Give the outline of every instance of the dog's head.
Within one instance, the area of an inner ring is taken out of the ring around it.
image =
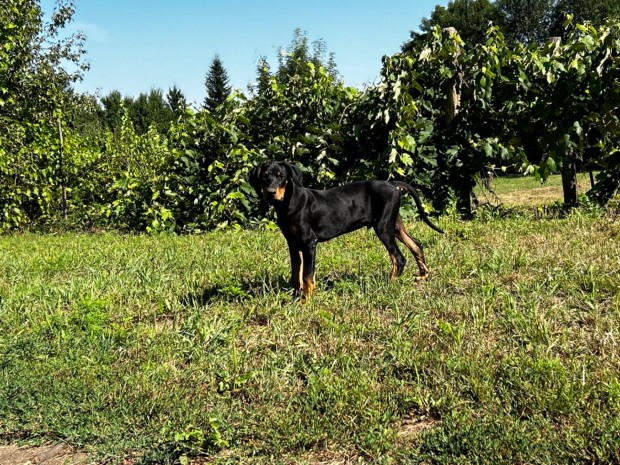
[[[292,183],[302,186],[302,177],[301,173],[297,167],[287,162],[281,162],[273,160],[269,160],[264,162],[250,172],[250,183],[260,197],[269,202],[280,201],[284,199],[287,187]]]

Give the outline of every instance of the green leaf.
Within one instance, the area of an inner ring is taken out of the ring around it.
[[[398,145],[404,150],[408,151],[412,153],[415,152],[417,145],[415,138],[408,134],[398,140]]]
[[[483,149],[485,154],[487,158],[492,158],[493,154],[493,148],[490,143],[486,143],[483,145]]]

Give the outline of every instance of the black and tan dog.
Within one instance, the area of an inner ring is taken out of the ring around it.
[[[296,292],[302,292],[302,303],[312,294],[315,286],[315,257],[317,244],[363,227],[372,227],[387,249],[392,261],[390,279],[400,276],[407,261],[396,245],[397,238],[412,252],[420,271],[419,280],[426,279],[430,273],[424,258],[422,245],[407,232],[399,213],[402,191],[407,191],[412,195],[424,222],[439,233],[444,232],[431,222],[424,211],[416,190],[407,183],[395,181],[360,181],[324,190],[316,190],[303,187],[301,173],[293,164],[271,160],[263,163],[251,172],[250,183],[260,196],[275,207],[277,222],[288,244],[292,267],[291,284]]]

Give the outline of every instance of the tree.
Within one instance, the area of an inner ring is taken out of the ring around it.
[[[68,104],[65,112],[67,119],[68,129],[78,134],[85,141],[98,141],[104,136],[104,124],[101,117],[101,108],[99,102],[95,96],[87,93],[80,93],[70,90],[68,93]]]
[[[114,132],[118,128],[120,127],[124,111],[123,108],[123,97],[119,90],[114,90],[100,99],[102,108],[101,109],[101,120],[104,127]]]
[[[138,134],[146,134],[152,125],[159,133],[165,133],[168,129],[170,124],[173,119],[173,113],[170,107],[164,99],[162,90],[153,88],[147,93],[140,93],[129,108],[129,112],[131,119]]]
[[[227,99],[231,92],[231,87],[229,83],[229,77],[218,54],[216,54],[212,61],[208,72],[205,79],[205,84],[207,92],[207,97],[205,98],[203,106],[208,110],[213,111]]]
[[[256,70],[257,77],[256,80],[256,85],[253,86],[253,91],[258,95],[263,95],[271,85],[271,75],[270,66],[265,57],[262,55],[259,59]]]
[[[616,0],[557,0],[552,13],[549,36],[556,36],[565,39],[569,36],[569,30],[564,25],[568,14],[573,15],[573,22],[577,24],[583,24],[587,22],[597,27],[601,26],[610,21],[616,21],[620,20],[620,3]]]
[[[166,100],[169,106],[173,113],[177,118],[184,113],[188,106],[186,99],[184,95],[181,90],[175,85],[169,89],[166,96]]]
[[[162,90],[153,88],[147,93],[143,92],[139,94],[137,98],[129,96],[122,97],[121,93],[117,90],[112,91],[107,95],[101,98],[102,109],[100,110],[102,123],[105,127],[115,133],[117,133],[122,123],[126,111],[129,114],[130,120],[138,134],[144,134],[149,131],[150,126],[154,126],[159,133],[163,133],[167,131],[171,122],[175,117],[175,113],[168,101],[164,98]],[[183,100],[177,105],[182,105]],[[181,93],[179,98],[183,98]]]
[[[553,21],[553,15],[555,0],[497,0],[496,5],[503,19],[504,30],[508,39],[517,42],[525,44],[543,44],[550,36],[551,25]]]
[[[2,0],[0,7],[0,96],[0,193],[0,230],[20,225],[34,218],[48,213],[51,207],[60,197],[64,184],[62,146],[59,140],[59,129],[64,122],[68,91],[87,69],[88,65],[82,61],[84,37],[80,34],[64,35],[62,31],[71,20],[74,12],[74,5],[72,1],[59,0],[48,24],[44,22],[39,0]]]
[[[2,102],[2,116],[16,116],[21,113],[21,117],[49,114],[61,104],[66,90],[75,82],[81,79],[83,72],[88,69],[88,65],[82,62],[84,35],[76,34],[60,39],[61,30],[72,20],[74,9],[73,2],[59,0],[49,23],[45,25],[38,0],[4,0],[0,9],[0,80],[0,102]]]
[[[327,45],[324,40],[320,39],[310,43],[308,38],[307,33],[298,28],[294,31],[292,40],[288,47],[280,49],[278,69],[276,73],[276,77],[279,83],[285,83],[293,76],[299,76],[309,72],[309,68],[305,65],[309,62],[313,63],[316,68],[321,67],[325,69],[331,77],[335,80],[339,79],[335,58],[333,53],[327,51]],[[312,52],[309,50],[312,46]]]
[[[567,38],[568,32],[563,25],[567,14],[572,14],[576,23],[582,24],[588,22],[596,26],[600,26],[611,20],[618,20],[620,16],[620,3],[616,0],[498,0],[494,2],[490,0],[451,0],[446,7],[437,5],[429,18],[423,18],[419,27],[421,33],[411,31],[411,40],[402,45],[403,51],[412,48],[414,41],[423,39],[424,35],[429,34],[435,25],[441,28],[454,27],[467,46],[485,43],[488,28],[491,23],[501,28],[508,42],[528,44],[543,44],[548,38],[557,36]]]
[[[425,34],[432,32],[434,26],[438,26],[443,29],[449,27],[455,28],[466,44],[473,46],[486,40],[486,34],[489,27],[490,23],[497,24],[501,23],[501,18],[495,4],[488,0],[453,0],[448,3],[447,7],[437,5],[429,18],[423,18],[419,28]],[[421,34],[412,31],[411,36],[412,40],[416,40]],[[403,49],[411,48],[411,43],[408,42],[403,45]]]

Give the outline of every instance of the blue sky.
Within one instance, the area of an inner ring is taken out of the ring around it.
[[[305,0],[176,0],[76,0],[76,12],[70,29],[83,31],[88,37],[86,47],[91,68],[77,88],[82,91],[104,95],[115,89],[126,95],[136,96],[154,87],[167,91],[173,84],[179,87],[190,101],[202,102],[205,94],[204,77],[215,54],[219,54],[234,87],[245,90],[255,77],[259,56],[266,56],[273,69],[277,66],[277,48],[289,46],[296,27],[305,31],[311,41],[321,39],[325,41],[329,51],[334,53],[338,69],[346,84],[360,87],[377,79],[383,55],[396,53],[411,31],[417,29],[422,17],[429,16],[436,4],[446,5],[448,0]],[[41,0],[44,12],[51,12],[55,0]]]

